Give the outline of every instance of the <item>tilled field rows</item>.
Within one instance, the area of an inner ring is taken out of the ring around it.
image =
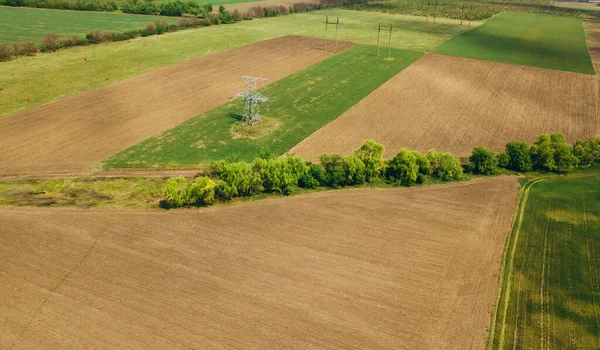
[[[468,156],[473,147],[482,145],[497,151],[503,150],[505,143],[510,140],[533,142],[540,133],[563,132],[571,142],[579,138],[600,135],[600,90],[597,76],[527,67],[433,54],[428,54],[394,77],[347,112],[290,150],[313,161],[319,154],[333,152],[349,154],[366,139],[374,139],[386,146],[386,156],[391,157],[404,147],[424,152],[433,148],[439,151],[448,151],[460,156]]]
[[[517,178],[505,177],[445,185],[406,189],[332,191],[309,195],[188,211],[95,211],[0,208],[0,348],[105,348],[308,349],[484,349],[497,289],[497,275],[518,189]]]
[[[296,36],[286,36],[191,60],[165,68],[157,70],[88,92],[37,107],[0,119],[0,175],[37,174],[84,172],[94,165],[114,154],[145,139],[226,102],[236,93],[245,90],[241,75],[268,77],[272,83],[332,55],[323,49],[322,40]],[[342,50],[353,44],[342,43],[337,47]]]

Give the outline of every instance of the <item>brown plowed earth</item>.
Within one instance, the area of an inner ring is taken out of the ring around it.
[[[0,175],[40,174],[86,172],[94,165],[114,154],[184,121],[224,103],[236,93],[244,90],[242,75],[266,77],[274,82],[332,55],[332,53],[318,48],[322,40],[297,36],[286,36],[241,47],[188,61],[127,79],[123,81],[34,108],[0,119]],[[354,44],[344,43],[340,46],[345,49]]]
[[[473,147],[482,145],[496,151],[503,151],[506,141],[515,140],[533,142],[540,133],[563,132],[569,141],[590,136],[600,136],[600,94],[597,76],[528,67],[434,54],[427,54],[387,82],[341,116],[301,142],[290,151],[311,160],[316,160],[319,154],[332,152],[349,154],[365,140],[374,139],[386,146],[386,157],[392,157],[403,147],[423,152],[432,149],[451,152],[458,156],[469,156]]]
[[[404,189],[372,189],[333,191],[197,210],[165,211],[137,211],[131,210],[97,211],[54,209],[0,208],[0,348],[98,348],[298,349],[484,349],[497,289],[497,277],[518,191],[517,177],[500,177],[453,184]]]

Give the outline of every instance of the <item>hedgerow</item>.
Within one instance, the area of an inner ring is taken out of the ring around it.
[[[461,180],[465,172],[478,175],[491,175],[499,172],[499,168],[516,171],[538,171],[567,172],[578,166],[589,166],[596,162],[600,162],[600,139],[594,138],[579,140],[572,146],[567,144],[566,139],[562,134],[556,133],[550,135],[542,134],[532,146],[519,141],[511,141],[506,144],[506,151],[497,154],[481,146],[474,148],[467,164],[463,167],[458,158],[449,153],[442,153],[432,150],[424,154],[403,148],[392,159],[383,160],[384,147],[372,140],[367,141],[350,156],[343,157],[338,154],[322,154],[319,158],[319,163],[307,162],[296,156],[288,156],[279,158],[261,157],[251,162],[229,162],[221,161],[213,164],[207,176],[197,178],[192,184],[181,177],[171,179],[167,182],[165,192],[165,203],[170,207],[208,205],[217,200],[226,201],[236,197],[253,196],[262,193],[273,193],[288,194],[295,188],[315,189],[321,187],[336,188],[361,185],[367,182],[384,181],[391,184],[410,186],[416,183],[423,183],[427,177],[441,181]]]

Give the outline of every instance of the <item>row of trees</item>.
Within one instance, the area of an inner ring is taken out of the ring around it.
[[[350,156],[342,156],[338,154],[324,154],[319,157],[319,163],[310,163],[296,156],[289,156],[278,158],[271,158],[268,152],[251,162],[238,162],[232,163],[223,161],[213,164],[207,174],[190,181],[182,177],[170,178],[165,187],[165,205],[171,207],[211,205],[215,200],[226,201],[236,197],[252,196],[262,193],[275,193],[288,194],[295,187],[310,189],[320,187],[338,188],[346,186],[353,186],[380,181],[408,186],[417,183],[423,183],[427,177],[441,181],[460,180],[464,172],[483,175],[491,175],[497,173],[499,168],[522,172],[534,170],[557,172],[567,172],[578,166],[588,166],[600,160],[600,139],[592,138],[577,141],[573,146],[567,144],[565,136],[558,132],[551,135],[542,134],[532,146],[518,141],[511,141],[506,144],[505,151],[498,154],[483,147],[475,147],[466,165],[462,166],[458,158],[449,153],[442,153],[431,150],[425,154],[403,148],[392,159],[384,160],[384,146],[372,140],[367,141]]]

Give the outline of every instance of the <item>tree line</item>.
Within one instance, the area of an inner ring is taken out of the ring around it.
[[[483,146],[475,147],[467,163],[463,165],[457,157],[452,154],[431,150],[424,154],[403,148],[392,159],[384,160],[384,146],[372,140],[368,140],[350,156],[342,156],[338,154],[322,154],[317,163],[308,162],[299,157],[290,155],[276,159],[266,152],[251,162],[228,162],[222,161],[212,164],[207,174],[190,181],[183,177],[170,178],[166,183],[164,193],[164,205],[169,208],[210,205],[217,201],[227,201],[237,197],[246,197],[266,193],[289,194],[294,187],[312,189],[320,187],[335,188],[360,185],[377,181],[384,181],[391,184],[407,186],[423,183],[427,177],[441,181],[460,180],[465,173],[480,175],[492,175],[498,173],[499,168],[520,172],[540,171],[566,173],[578,166],[589,166],[600,160],[600,139],[594,138],[579,140],[573,145],[568,144],[564,135],[557,133],[549,135],[543,133],[533,145],[518,141],[511,141],[506,144],[505,151],[497,154]]]

